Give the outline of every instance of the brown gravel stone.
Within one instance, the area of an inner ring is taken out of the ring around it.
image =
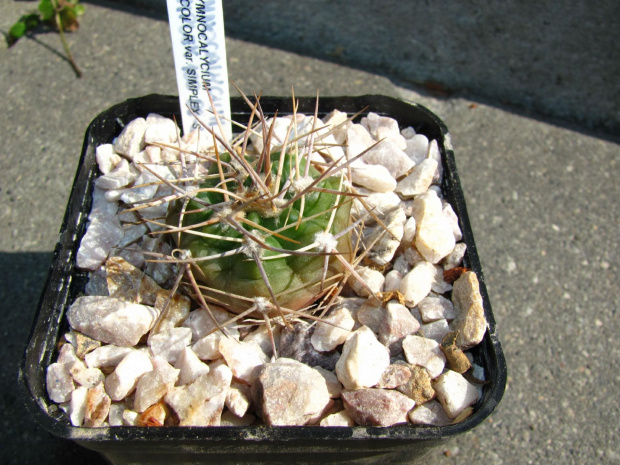
[[[482,297],[480,293],[478,278],[473,271],[466,272],[454,283],[452,295],[452,301],[458,316],[450,325],[450,330],[459,332],[457,339],[457,344],[462,350],[466,350],[476,345],[483,339],[487,327],[483,306]]]
[[[418,366],[411,366],[411,376],[407,382],[396,388],[401,392],[415,401],[416,405],[422,404],[430,400],[436,395],[431,383],[431,378],[428,372],[424,367]]]
[[[153,405],[148,408],[141,414],[137,417],[136,421],[136,425],[141,426],[163,426],[168,412],[168,410],[164,402],[160,402]]]
[[[465,373],[471,366],[469,360],[465,354],[456,344],[459,332],[458,331],[454,331],[447,334],[442,341],[440,347],[446,357],[448,367],[452,370],[460,374]]]

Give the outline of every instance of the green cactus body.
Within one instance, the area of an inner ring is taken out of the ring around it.
[[[259,158],[246,156],[269,190],[279,195],[277,201],[271,196],[262,195],[251,176],[242,176],[237,162],[227,152],[221,155],[222,164],[213,163],[206,180],[199,185],[201,190],[225,186],[227,191],[237,196],[233,199],[220,190],[199,192],[195,198],[187,202],[181,223],[182,201],[174,203],[168,216],[168,224],[190,229],[174,235],[179,247],[190,252],[193,259],[218,257],[195,262],[192,266],[194,276],[202,283],[201,290],[207,300],[221,305],[239,314],[252,306],[256,297],[262,297],[272,301],[276,298],[275,307],[299,310],[309,305],[327,291],[327,283],[335,281],[342,273],[344,267],[336,257],[319,254],[310,255],[294,253],[299,250],[312,251],[308,246],[314,243],[318,233],[325,232],[335,234],[346,229],[350,222],[350,203],[345,196],[333,192],[342,191],[340,176],[325,177],[298,199],[290,203],[297,191],[293,188],[295,156],[285,154],[280,178],[277,176],[280,152],[270,154],[270,168],[265,162],[257,169]],[[351,260],[352,251],[350,234],[343,234],[337,240],[336,249],[347,261]],[[248,233],[255,239],[255,247],[238,250],[247,241]],[[314,181],[320,176],[320,172],[311,164],[307,173]],[[304,173],[306,169],[305,158],[299,160],[299,172]],[[288,205],[281,209],[276,206],[277,202]],[[280,182],[276,192],[274,185],[278,178]],[[262,271],[256,261],[259,256]]]

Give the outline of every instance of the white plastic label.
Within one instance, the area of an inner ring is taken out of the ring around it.
[[[228,140],[231,136],[230,105],[222,4],[221,0],[167,0],[167,6],[182,117],[183,129],[185,134],[201,126],[194,115],[203,123],[219,133],[213,111],[206,89],[210,92],[216,110],[224,130],[224,135]]]

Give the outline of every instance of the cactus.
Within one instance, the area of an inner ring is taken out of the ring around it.
[[[356,278],[352,230],[360,224],[352,222],[350,213],[353,194],[347,179],[347,167],[353,160],[338,160],[327,162],[315,155],[320,152],[321,139],[326,133],[316,126],[306,134],[298,134],[292,122],[283,143],[277,144],[272,136],[273,129],[263,115],[258,99],[254,105],[246,98],[252,109],[252,115],[244,132],[232,141],[223,140],[214,129],[204,126],[218,144],[208,156],[208,167],[202,176],[191,176],[186,166],[180,180],[169,184],[175,191],[166,220],[166,232],[172,236],[176,249],[168,260],[177,263],[181,270],[175,288],[179,285],[183,273],[187,290],[201,306],[209,310],[209,304],[217,304],[237,314],[234,321],[247,316],[269,318],[280,317],[283,324],[301,315],[317,319],[311,315],[317,308],[314,304],[324,295],[333,300],[351,274]],[[263,142],[261,151],[257,153],[249,149],[248,141],[252,134],[259,134]],[[258,114],[259,124],[253,128],[252,120]]]

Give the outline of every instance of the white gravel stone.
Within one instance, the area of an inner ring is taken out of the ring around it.
[[[416,195],[421,194],[427,191],[433,181],[433,178],[437,170],[437,163],[435,160],[425,159],[418,165],[416,165],[408,176],[398,182],[395,191],[405,198],[411,198]]]
[[[400,286],[400,292],[404,297],[407,306],[411,307],[415,306],[430,293],[435,274],[435,268],[431,263],[423,261],[416,264],[412,270],[403,277]]]
[[[424,335],[424,337],[432,339],[439,343],[441,343],[443,339],[450,331],[449,326],[447,320],[443,319],[441,319],[425,324],[420,327],[420,334]]]
[[[105,190],[104,193],[105,199],[110,202],[115,202],[119,201],[121,196],[123,193],[124,189],[120,188],[122,189],[115,189]]]
[[[405,254],[400,254],[397,251],[396,257],[393,261],[392,270],[398,271],[403,277],[411,270],[411,266],[406,258]],[[410,248],[406,250],[412,250]]]
[[[373,112],[369,112],[367,116],[360,121],[361,125],[366,128],[373,138],[376,140],[386,139],[391,141],[401,149],[406,148],[406,142],[405,138],[401,133],[397,121],[393,118],[379,115]]]
[[[444,279],[443,268],[439,266],[435,266],[435,273],[432,285],[431,287],[432,291],[438,294],[444,294],[452,289],[452,284],[447,283]]]
[[[397,183],[395,179],[390,173],[388,169],[381,165],[356,164],[351,167],[351,178],[354,184],[356,184],[378,192],[391,192],[395,190]]]
[[[448,270],[461,265],[466,252],[467,248],[466,244],[461,242],[456,244],[452,252],[443,259],[442,264],[444,270]]]
[[[99,296],[81,296],[68,308],[67,317],[72,328],[100,341],[120,346],[135,346],[141,338],[150,328],[157,317],[157,313],[154,308],[139,304],[132,303],[111,297]]]
[[[354,421],[344,409],[342,411],[329,415],[322,419],[319,426],[344,427],[350,427],[355,425]]]
[[[120,200],[129,205],[133,203],[152,199],[157,191],[158,186],[156,183],[161,182],[157,177],[147,170],[144,170],[136,179],[133,187],[126,189],[122,195]],[[170,171],[164,166],[154,167],[150,169],[157,169],[161,170],[164,169]]]
[[[441,350],[439,343],[431,339],[414,335],[409,335],[404,338],[403,343],[403,349],[407,360],[410,364],[423,366],[427,369],[432,379],[436,378],[442,373],[445,366],[446,360],[445,356]]]
[[[123,403],[112,403],[110,406],[108,418],[108,422],[110,426],[123,426],[123,413],[126,409],[126,405]]]
[[[385,166],[395,180],[409,172],[415,165],[413,161],[408,157],[404,151],[400,149],[396,143],[389,139],[384,140],[374,147],[369,150],[362,158],[368,165],[378,165]]]
[[[243,417],[246,413],[252,401],[251,398],[251,386],[233,381],[232,381],[231,385],[226,394],[225,404],[229,411],[238,417]]]
[[[190,344],[192,336],[191,328],[179,327],[177,328],[170,328],[149,338],[148,343],[153,356],[160,356],[170,363],[174,364],[184,349]]]
[[[89,368],[112,367],[116,366],[131,352],[136,350],[130,347],[124,347],[113,345],[107,345],[100,347],[85,355],[85,362]]]
[[[389,426],[407,422],[407,414],[415,406],[415,401],[407,396],[397,391],[384,389],[361,389],[352,391],[344,391],[342,394],[344,405],[348,413],[354,420],[358,424],[362,426]]]
[[[212,136],[201,129],[195,129],[181,137],[181,149],[186,152],[199,152],[197,153],[205,152],[213,147],[213,140]],[[166,148],[162,150],[162,160],[168,163],[180,160],[180,154],[178,150],[171,150]],[[186,162],[192,157],[186,156]]]
[[[411,314],[408,308],[395,301],[389,301],[386,305],[379,331],[379,341],[390,349],[391,355],[396,355],[400,352],[401,346],[400,342],[405,336],[416,333],[420,328],[420,324]]]
[[[403,256],[405,260],[409,267],[413,267],[419,263],[426,261],[426,260],[414,246],[405,249]]]
[[[77,266],[82,269],[95,270],[101,266],[108,256],[112,248],[118,245],[124,235],[124,231],[119,221],[114,217],[95,217],[88,225],[86,233],[83,237],[78,250],[76,261]]]
[[[448,221],[448,222],[452,227],[454,237],[457,242],[461,240],[463,236],[459,224],[458,217],[454,211],[451,204],[445,201],[442,202],[443,205],[442,212],[444,216]]]
[[[138,244],[134,243],[129,245],[122,249],[112,249],[110,256],[118,256],[124,259],[133,266],[137,268],[142,268],[145,263],[145,258],[144,254],[142,250]],[[94,293],[89,295],[95,295]]]
[[[368,258],[378,265],[381,266],[388,264],[393,258],[400,245],[404,232],[404,228],[407,218],[402,208],[398,208],[389,214],[385,220],[384,224],[388,231],[382,227],[377,227],[376,231],[367,238],[367,243],[372,244],[377,238],[377,241],[368,252]]]
[[[85,364],[80,359],[71,364],[70,372],[75,382],[87,388],[91,388],[104,381],[104,375],[102,371],[97,368],[87,368]]]
[[[88,387],[81,386],[74,390],[71,394],[70,404],[69,409],[69,418],[72,425],[77,427],[82,426],[84,419],[88,394]]]
[[[134,398],[134,410],[140,413],[144,412],[148,408],[156,403],[163,398],[169,388],[164,382],[159,372],[154,370],[143,375],[137,383]]]
[[[416,407],[411,411],[409,413],[409,418],[412,423],[433,426],[446,426],[452,424],[452,419],[448,416],[440,403],[434,400],[431,400],[421,405]]]
[[[179,135],[179,130],[174,121],[169,118],[164,117],[158,114],[152,113],[147,115],[146,121],[147,125],[144,136],[144,140],[145,144],[161,143],[170,144],[177,142]]]
[[[266,130],[272,130],[272,135],[273,139],[271,143],[272,147],[275,145],[279,145],[283,144],[290,126],[293,125],[292,118],[286,117],[279,117],[275,118],[268,118],[266,122]],[[264,146],[262,134],[263,127],[261,123],[257,127],[255,132],[249,136],[256,152],[259,153],[262,151]],[[289,137],[289,141],[296,137],[294,126],[291,130]],[[302,142],[299,146],[303,147]],[[297,133],[300,135],[303,133]]]
[[[415,198],[414,203],[414,215],[417,225],[417,232],[415,241],[415,245],[418,251],[431,263],[436,263],[449,254],[454,249],[455,243],[454,236],[451,225],[442,212],[441,201],[433,191],[430,191]]]
[[[374,333],[378,333],[383,319],[384,310],[380,302],[374,299],[369,299],[359,307],[355,315],[355,317],[360,325],[369,327]]]
[[[364,207],[359,198],[353,201],[351,213],[353,218],[356,220],[363,216],[365,219],[365,224],[375,224],[375,219],[368,213],[369,209],[373,215],[381,219],[396,209],[400,207],[402,201],[396,193],[392,192],[377,192],[364,188],[357,188],[356,191],[359,194],[364,196],[363,200],[368,208]]]
[[[162,148],[150,145],[146,147],[144,151],[149,162],[153,164],[161,164],[162,162]]]
[[[429,143],[428,139],[425,135],[421,134],[417,134],[412,137],[406,140],[406,144],[405,153],[413,160],[416,165],[419,165],[427,156]]]
[[[105,195],[105,191],[95,186],[94,187],[92,197],[92,201],[91,210],[88,217],[90,221],[98,217],[101,222],[106,220],[103,218],[113,217],[117,214],[119,203],[116,201],[109,201]]]
[[[58,358],[56,362],[61,364],[72,363],[78,361],[79,359],[76,354],[75,346],[72,342],[75,332],[69,332],[65,334],[65,338],[70,344],[63,344],[59,351]]]
[[[222,413],[220,426],[226,426],[243,427],[252,425],[255,422],[256,418],[255,416],[249,413],[246,414],[242,417],[238,417],[228,410],[227,410]]]
[[[443,217],[443,207],[440,199],[435,191],[429,191],[417,196],[413,201],[412,210],[412,215],[418,224],[418,229],[421,222],[430,218],[439,216]]]
[[[254,370],[259,367],[268,362],[268,358],[256,341],[238,341],[232,338],[221,338],[219,344],[219,349],[231,370],[235,378],[247,384],[251,384],[254,380]]]
[[[435,160],[437,163],[437,168],[433,179],[433,183],[437,185],[441,184],[441,181],[443,173],[443,168],[440,151],[436,140],[431,140],[429,144],[427,155],[427,159]]]
[[[404,226],[403,235],[401,242],[404,248],[411,247],[415,238],[416,231],[417,231],[415,218],[413,216],[409,216]]]
[[[191,312],[186,320],[182,324],[183,327],[190,328],[192,332],[192,341],[195,342],[215,331],[219,331],[211,316],[205,309],[198,309]],[[222,324],[231,319],[232,317],[227,311],[220,307],[211,304],[209,307],[213,316],[218,323]],[[232,335],[238,334],[238,331],[232,328],[227,328],[227,331]]]
[[[324,157],[324,159],[316,161],[322,162],[326,161],[334,161],[340,164],[346,160],[345,152],[336,139],[332,134],[324,135],[328,130],[322,130],[317,135],[317,139],[314,143],[314,148],[320,152],[320,155],[316,153],[312,154],[311,159]]]
[[[325,380],[319,372],[301,363],[280,362],[266,364],[258,371],[256,381],[252,386],[252,395],[257,412],[264,422],[270,425],[285,426],[303,425],[318,421],[322,413],[331,401]]]
[[[220,365],[215,368],[211,369],[209,373],[201,376],[192,383],[184,386],[170,389],[165,398],[166,403],[171,406],[178,416],[180,421],[180,426],[219,426],[227,392],[232,380],[232,373],[226,365]]]
[[[323,123],[329,126],[335,139],[338,144],[344,144],[346,140],[346,135],[347,127],[354,123],[348,122],[347,123],[348,117],[347,113],[338,110],[334,110],[323,118]]]
[[[165,263],[157,261],[154,262],[146,263],[144,270],[146,274],[152,277],[160,285],[165,286],[167,282],[176,276],[175,266],[170,263]],[[141,245],[144,250],[148,252],[158,253],[166,255],[171,255],[172,249],[170,245],[162,241],[161,238],[155,238],[146,236],[142,241]]]
[[[161,400],[168,390],[172,388],[178,379],[180,370],[173,367],[165,360],[160,357],[154,357],[152,361],[154,369],[141,377],[136,386],[136,390],[134,396],[134,410],[141,413]]]
[[[334,310],[326,317],[322,321],[318,322],[311,337],[311,342],[313,346],[317,351],[324,352],[333,350],[339,345],[344,343],[355,323],[350,311],[346,308],[342,307]]]
[[[185,347],[179,355],[175,364],[175,368],[179,369],[178,385],[184,385],[192,382],[200,376],[209,372],[209,368],[207,364],[203,363],[193,351],[190,347]]]
[[[121,133],[114,142],[114,148],[116,153],[132,158],[144,148],[144,138],[146,130],[148,126],[146,120],[143,118],[136,118],[124,127]]]
[[[447,414],[451,418],[455,418],[468,407],[477,402],[480,397],[480,392],[479,388],[469,382],[461,375],[451,370],[447,370],[432,384],[435,390],[438,398]]]
[[[170,299],[170,291],[166,290],[161,290],[156,293],[154,306],[160,315],[158,320],[149,333],[149,338],[165,330],[175,327],[187,318],[190,312],[190,299],[177,293]]]
[[[141,351],[133,351],[124,358],[110,375],[105,379],[105,389],[110,398],[116,401],[122,400],[133,391],[140,377],[145,374],[153,370],[153,366],[150,357],[145,353]]]
[[[482,297],[480,293],[478,278],[474,272],[470,271],[464,273],[454,282],[452,296],[452,300],[457,316],[450,324],[451,331],[460,331],[457,340],[457,346],[463,350],[467,350],[481,342],[485,334],[487,325],[484,313]]]
[[[200,339],[191,346],[193,351],[194,351],[200,360],[216,360],[222,358],[222,355],[219,348],[220,339],[227,337],[220,332],[215,332]]]
[[[372,387],[380,380],[381,376],[390,363],[389,352],[387,348],[378,341],[374,333],[367,327],[363,326],[351,334],[345,343],[343,349],[342,354],[336,365],[336,374],[339,380],[346,389],[356,389]]]
[[[134,224],[122,225],[123,231],[123,237],[119,243],[118,242],[118,247],[124,248],[131,244],[139,241],[148,231],[148,227],[144,224]]]
[[[257,342],[263,352],[270,358],[273,354],[273,347],[266,324],[261,324],[255,330],[244,337],[245,342],[253,341]],[[271,329],[273,336],[276,349],[278,351],[281,330],[281,326],[275,325],[271,325]]]
[[[123,425],[126,426],[137,426],[137,422],[139,415],[139,413],[129,409],[125,409],[122,413],[122,417]]]
[[[117,191],[124,188],[132,183],[137,178],[139,171],[125,159],[121,158],[112,171],[97,178],[95,185],[99,188],[108,191]],[[119,199],[123,192],[110,192],[110,196],[106,198],[110,201]]]
[[[442,296],[428,296],[418,303],[418,308],[424,323],[430,323],[441,319],[452,320],[457,316],[451,301]]]
[[[470,362],[471,364],[471,373],[470,371],[471,376],[475,382],[484,383],[486,382],[485,369],[481,366]]]
[[[96,148],[96,159],[100,172],[104,175],[114,170],[117,164],[120,162],[121,158],[116,152],[115,154],[114,148],[112,144],[102,144]]]
[[[416,134],[416,132],[414,128],[410,126],[409,127],[403,128],[400,132],[403,137],[407,140],[408,140],[415,136]]]
[[[352,159],[360,154],[376,143],[376,142],[365,127],[360,124],[350,124],[346,130],[346,139],[348,159]]]
[[[368,267],[360,266],[355,270],[368,287],[375,294],[382,291],[385,278],[381,272]],[[356,294],[361,297],[365,297],[369,296],[369,292],[358,280],[353,277],[349,278],[349,283]]]
[[[385,276],[384,289],[385,291],[398,290],[403,277],[403,275],[400,271],[396,270],[390,270]]]
[[[319,366],[312,367],[321,374],[325,380],[328,391],[331,398],[339,398],[343,388],[335,373],[329,370],[323,368]]]
[[[164,383],[170,387],[174,386],[179,378],[180,370],[174,367],[161,357],[156,356],[152,357],[152,361],[154,369],[157,373],[159,373]]]

